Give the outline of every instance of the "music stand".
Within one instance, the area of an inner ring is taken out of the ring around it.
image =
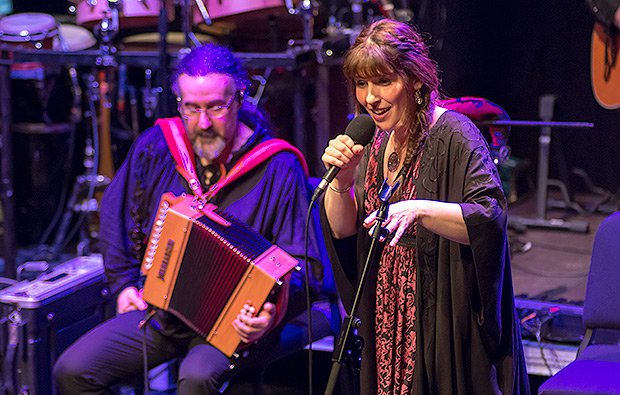
[[[537,188],[536,209],[536,215],[533,219],[519,216],[508,216],[508,226],[517,229],[521,229],[529,227],[543,228],[557,230],[565,230],[585,233],[589,232],[589,222],[580,220],[547,219],[547,203],[548,187],[551,181],[548,177],[549,169],[549,155],[551,143],[551,128],[592,128],[594,123],[580,122],[563,122],[551,121],[553,114],[553,108],[555,101],[555,95],[542,95],[539,101],[539,115],[542,121],[529,121],[503,120],[484,122],[485,124],[519,126],[522,127],[540,127]]]

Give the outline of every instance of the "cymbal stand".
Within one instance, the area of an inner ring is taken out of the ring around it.
[[[212,21],[208,13],[208,11],[203,1],[204,0],[194,0],[201,15],[204,21],[207,25],[211,25]],[[184,12],[188,15],[183,14],[185,19],[186,17],[188,22],[191,15],[190,9],[191,11],[191,7],[189,7],[189,3],[191,3],[191,0],[185,0],[185,8]]]
[[[258,106],[263,95],[265,90],[268,79],[273,69],[272,67],[266,67],[263,75],[252,75],[250,78],[255,81],[258,82],[258,86],[256,92],[253,96],[247,96],[245,99],[246,101],[255,106]]]
[[[145,117],[151,119],[155,114],[159,101],[157,96],[163,92],[161,87],[153,88],[153,71],[148,67],[145,71],[145,85],[142,89],[142,94],[144,111]]]
[[[313,40],[314,10],[314,6],[312,0],[302,0],[296,8],[292,5],[290,1],[286,1],[289,14],[294,15],[300,15],[302,19],[303,29],[303,36],[302,40],[290,40],[288,45],[292,47],[298,45],[302,46],[304,51],[311,49],[316,51],[319,63],[322,63],[322,54],[318,50],[322,48],[322,40]]]
[[[192,15],[193,3],[197,6],[201,16],[206,25],[211,25],[212,23],[206,7],[203,0],[178,0],[181,7],[181,27],[185,42],[185,47],[181,49],[179,55],[183,56],[189,52],[190,48],[202,45],[196,37],[191,28],[192,24]]]
[[[106,60],[104,57],[112,55],[116,53],[116,49],[113,45],[113,40],[119,30],[119,12],[118,8],[119,4],[118,1],[108,0],[108,8],[99,24],[95,29],[95,34],[99,41],[99,47],[103,55],[102,60],[104,64]]]
[[[2,207],[4,219],[2,225],[3,232],[2,236],[3,244],[3,271],[2,276],[8,278],[15,278],[16,273],[15,268],[15,261],[17,254],[15,231],[16,222],[14,213],[15,211],[13,177],[13,167],[12,136],[11,127],[12,121],[11,100],[10,93],[11,95],[10,63],[0,63],[0,94],[4,100],[0,100],[0,203]],[[2,60],[5,60],[5,53],[1,53]]]
[[[77,177],[69,198],[54,241],[50,246],[51,260],[56,260],[79,229],[80,231],[80,240],[77,249],[77,255],[87,255],[90,251],[90,240],[98,235],[91,230],[89,221],[85,221],[87,216],[98,211],[98,203],[94,196],[96,190],[109,184],[111,178],[98,174],[99,152],[100,141],[99,136],[99,129],[96,115],[95,102],[100,99],[97,92],[98,84],[96,77],[92,74],[87,76],[86,86],[87,86],[89,109],[85,114],[86,118],[91,118],[92,124],[92,139],[87,137],[84,152],[84,164],[85,173]],[[70,231],[68,229],[71,220],[75,212],[80,212],[80,216]]]
[[[87,115],[92,121],[92,139],[86,139],[84,164],[85,174],[78,176],[74,185],[68,201],[55,238],[49,249],[52,259],[56,259],[71,240],[77,231],[80,230],[80,241],[78,245],[78,254],[81,255],[89,252],[90,237],[97,232],[91,230],[91,221],[85,221],[87,216],[98,211],[99,202],[95,195],[98,186],[104,186],[108,184],[114,172],[111,151],[110,121],[111,111],[112,74],[116,64],[114,57],[117,51],[113,44],[113,39],[119,29],[119,2],[112,0],[108,0],[108,7],[102,20],[95,30],[99,43],[100,54],[95,61],[96,65],[102,67],[97,73],[88,75],[86,81],[88,96],[89,110]],[[68,228],[75,212],[80,212],[80,216],[69,232]],[[89,186],[85,199],[78,203],[78,199],[83,195],[85,186]],[[94,104],[98,99],[100,105],[99,118]],[[84,225],[90,230],[85,232]]]

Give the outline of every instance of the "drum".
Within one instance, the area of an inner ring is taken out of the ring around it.
[[[69,24],[61,24],[59,27],[59,34],[53,38],[53,49],[57,51],[78,51],[87,49],[93,47],[97,42],[97,41],[93,34],[86,28]]]
[[[20,13],[7,16],[0,20],[0,40],[9,45],[20,47],[42,49],[40,48],[52,49],[53,45],[53,39],[58,33],[58,24],[53,16],[41,13]]]
[[[149,33],[144,33],[128,36],[122,39],[120,47],[123,51],[151,51],[155,52],[159,50],[160,34],[156,32],[151,32]],[[168,47],[168,52],[171,53],[177,52],[183,48],[185,48],[185,42],[186,42],[184,34],[180,32],[168,32],[166,36],[166,40]],[[196,40],[201,44],[213,41],[213,36],[197,33],[194,35]]]
[[[59,78],[62,72],[61,67],[54,67],[37,62],[10,64],[12,98],[11,103],[14,122],[66,122],[69,118],[71,102],[71,90],[66,79]],[[0,39],[4,44],[25,49],[53,49],[54,38],[58,39],[59,25],[53,16],[41,13],[19,13],[0,19]]]
[[[302,39],[304,35],[304,29],[303,18],[298,14],[293,15],[288,12],[287,3],[293,6],[300,2],[296,0],[258,0],[254,1],[240,0],[201,0],[204,4],[211,23],[207,24],[198,6],[194,6],[193,17],[193,24],[201,31],[214,36],[218,38],[218,42],[229,46],[240,52],[277,52],[284,51],[287,47],[287,42],[292,39]]]
[[[160,10],[160,0],[123,0],[119,5],[119,29],[147,26],[157,26]],[[76,5],[76,11],[77,22],[79,25],[91,28],[100,23],[106,16],[111,17],[110,7],[107,0],[73,0]],[[174,18],[174,8],[171,1],[167,1],[166,4],[168,17],[171,22]]]
[[[220,21],[233,20],[237,21],[251,19],[261,19],[268,14],[281,11],[286,11],[285,0],[256,0],[252,1],[244,0],[202,0],[209,17],[213,21]],[[194,24],[204,23],[204,19],[197,5],[194,12]]]

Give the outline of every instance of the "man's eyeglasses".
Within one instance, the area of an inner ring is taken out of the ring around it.
[[[181,115],[186,118],[198,118],[203,112],[209,117],[222,117],[228,114],[230,107],[239,94],[239,91],[235,91],[234,95],[232,96],[226,104],[222,105],[214,106],[206,108],[194,107],[186,107],[184,103],[181,100],[181,98],[177,98],[178,104],[178,108]]]

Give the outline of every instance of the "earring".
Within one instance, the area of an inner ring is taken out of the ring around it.
[[[415,100],[418,105],[421,105],[423,102],[423,98],[421,94],[420,90],[417,90],[415,94]]]

